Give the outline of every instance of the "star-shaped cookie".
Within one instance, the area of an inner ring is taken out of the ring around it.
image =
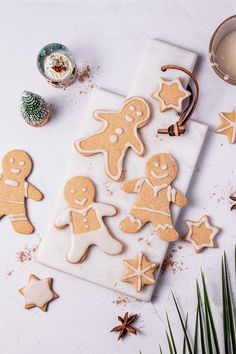
[[[235,108],[233,111],[229,113],[223,112],[219,114],[221,124],[216,130],[217,133],[224,134],[228,137],[229,143],[233,144],[236,140],[236,113]]]
[[[188,232],[184,237],[183,239],[187,241],[192,243],[194,248],[196,252],[197,253],[201,252],[205,247],[214,248],[215,247],[214,240],[215,235],[221,230],[219,228],[211,225],[210,224],[206,215],[204,215],[197,222],[188,220],[187,219],[186,224],[188,228]]]
[[[159,266],[159,264],[151,262],[149,262],[141,252],[137,257],[133,259],[125,260],[123,262],[126,267],[126,270],[122,279],[123,282],[133,283],[134,286],[137,292],[141,291],[145,285],[155,285],[154,272]]]
[[[179,78],[176,79],[171,81],[161,78],[159,82],[160,86],[158,90],[154,91],[151,96],[155,99],[159,100],[160,102],[160,111],[163,112],[169,109],[173,109],[178,112],[182,112],[182,104],[183,100],[190,96],[191,94],[189,91],[185,90]]]
[[[42,279],[42,280],[35,276],[36,275],[30,274],[29,279],[28,285],[18,290],[25,298],[25,307],[26,309],[30,309],[34,307],[38,307],[39,308],[43,311],[47,311],[48,304],[53,300],[59,297],[59,295],[55,293],[52,289],[52,285],[53,279],[51,278]]]

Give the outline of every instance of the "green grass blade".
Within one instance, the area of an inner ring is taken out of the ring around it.
[[[225,277],[224,265],[223,258],[222,259],[221,271],[222,273],[222,292],[223,310],[223,323],[224,341],[224,349],[225,353],[229,353],[230,352],[228,335],[229,335],[228,324],[228,308],[226,296],[226,292]]]
[[[215,353],[218,354],[220,354],[219,344],[216,330],[212,313],[209,299],[207,291],[206,286],[204,275],[202,272],[202,279],[204,298],[204,302],[206,307],[205,307],[207,312],[207,316],[209,316],[209,321],[211,329],[214,342],[215,349]]]
[[[169,350],[170,354],[174,354],[172,347],[171,341],[169,336],[166,330],[167,341],[168,341]]]
[[[186,354],[186,340],[185,335],[183,341],[183,346],[182,353],[185,354]],[[186,317],[185,324],[185,329],[187,333],[187,328],[188,318],[188,314]]]
[[[186,338],[186,342],[189,354],[193,354],[193,353],[190,342],[187,332],[185,328],[184,322],[179,309],[176,299],[173,293],[172,294],[172,295],[175,305],[177,311],[181,324],[184,334],[185,338]]]
[[[198,306],[199,318],[200,336],[201,348],[202,354],[206,354],[205,338],[204,327],[203,323],[204,323],[202,311],[202,304],[200,291],[199,286],[197,281],[197,294]]]
[[[177,352],[175,343],[171,327],[169,320],[168,314],[166,312],[166,316],[169,330],[170,336],[171,341],[174,354],[178,354]]]
[[[199,306],[197,306],[196,316],[195,323],[194,339],[194,354],[198,354],[198,334],[199,318]]]
[[[223,260],[225,279],[226,291],[226,295],[228,312],[229,328],[231,345],[233,354],[236,354],[236,347],[235,328],[235,322],[233,306],[232,299],[232,295],[230,286],[229,281],[229,276],[228,271],[226,254],[224,253]]]

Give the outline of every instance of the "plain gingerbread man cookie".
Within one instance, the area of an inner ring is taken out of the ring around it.
[[[138,156],[144,156],[144,146],[138,134],[138,129],[146,125],[150,117],[150,109],[147,103],[143,98],[135,97],[125,101],[123,106],[119,112],[98,111],[94,112],[94,118],[103,122],[103,127],[94,134],[86,138],[80,139],[75,141],[75,147],[77,151],[83,155],[92,155],[98,153],[103,153],[105,158],[105,169],[107,176],[116,181],[119,181],[123,179],[123,159],[129,147],[132,148]]]
[[[151,157],[146,164],[146,177],[144,178],[131,180],[124,184],[122,188],[126,193],[137,193],[137,198],[130,212],[120,223],[120,228],[123,232],[134,233],[140,230],[145,223],[151,222],[157,235],[162,239],[169,242],[178,240],[179,236],[173,225],[170,210],[170,203],[174,203],[181,207],[186,205],[187,201],[184,195],[171,186],[171,183],[175,178],[177,174],[177,164],[171,155],[167,154],[158,154]]]
[[[32,167],[32,163],[31,159],[27,153],[21,150],[14,150],[7,153],[4,157],[2,163],[3,172],[0,175],[0,217],[7,215],[9,218],[15,231],[22,234],[31,234],[34,229],[27,216],[25,202],[27,197],[39,202],[43,197],[42,193],[38,189],[28,182],[26,181],[26,177],[30,174]]]
[[[95,188],[93,183],[89,178],[81,176],[76,176],[69,180],[65,186],[64,191],[64,197],[69,207],[63,211],[56,220],[54,224],[57,229],[62,229],[68,225],[70,225],[71,233],[71,247],[67,256],[68,263],[78,263],[84,260],[91,245],[96,245],[106,253],[110,255],[118,255],[123,249],[122,243],[112,237],[107,228],[103,222],[102,217],[107,216],[112,216],[116,215],[116,210],[113,206],[95,202]]]

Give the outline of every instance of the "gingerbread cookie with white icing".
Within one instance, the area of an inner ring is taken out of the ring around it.
[[[120,181],[124,178],[123,171],[123,159],[129,147],[132,148],[138,156],[144,156],[144,146],[142,141],[138,134],[138,129],[146,125],[150,117],[150,109],[147,103],[144,99],[137,97],[127,99],[119,112],[99,111],[94,111],[94,118],[103,122],[103,127],[94,134],[86,138],[75,140],[75,146],[76,150],[83,155],[92,155],[98,153],[103,153],[105,158],[105,171],[108,177],[116,181]]]
[[[168,154],[158,154],[151,157],[146,164],[146,177],[144,178],[131,180],[125,183],[122,187],[123,190],[128,193],[137,193],[137,198],[130,212],[120,223],[120,228],[123,232],[132,233],[137,233],[147,222],[151,222],[157,235],[161,239],[169,242],[176,241],[179,237],[178,233],[173,226],[170,208],[170,204],[173,203],[181,207],[185,206],[187,203],[185,196],[174,188],[171,183],[175,178],[177,174],[177,166],[176,162],[172,156]]]
[[[8,216],[15,231],[22,234],[31,234],[34,229],[27,216],[25,203],[27,198],[32,199],[39,202],[43,197],[42,193],[33,185],[26,181],[26,177],[30,174],[32,167],[32,163],[31,159],[27,153],[21,150],[14,150],[7,153],[4,157],[2,163],[3,172],[0,175],[0,217]]]
[[[95,245],[109,255],[116,255],[122,252],[123,247],[122,243],[115,239],[109,232],[102,219],[105,216],[112,216],[116,215],[116,209],[110,205],[95,202],[95,188],[93,183],[89,178],[81,176],[76,176],[69,180],[65,186],[64,191],[64,196],[68,206],[58,217],[53,225],[58,229],[62,229],[69,225],[71,232],[71,246],[66,260],[71,263],[78,263],[83,261],[86,257],[88,250],[91,245]]]

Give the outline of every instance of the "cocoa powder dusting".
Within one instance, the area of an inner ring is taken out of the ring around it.
[[[91,69],[89,65],[87,65],[83,70],[78,73],[78,79],[80,83],[83,83],[90,78],[91,74]]]
[[[174,274],[178,271],[180,272],[184,270],[188,269],[184,264],[183,260],[183,256],[181,259],[176,259],[175,256],[178,251],[182,249],[182,246],[177,247],[179,248],[175,248],[171,250],[165,258],[162,265],[161,272],[163,274],[167,273],[166,272],[166,271],[171,270]]]

